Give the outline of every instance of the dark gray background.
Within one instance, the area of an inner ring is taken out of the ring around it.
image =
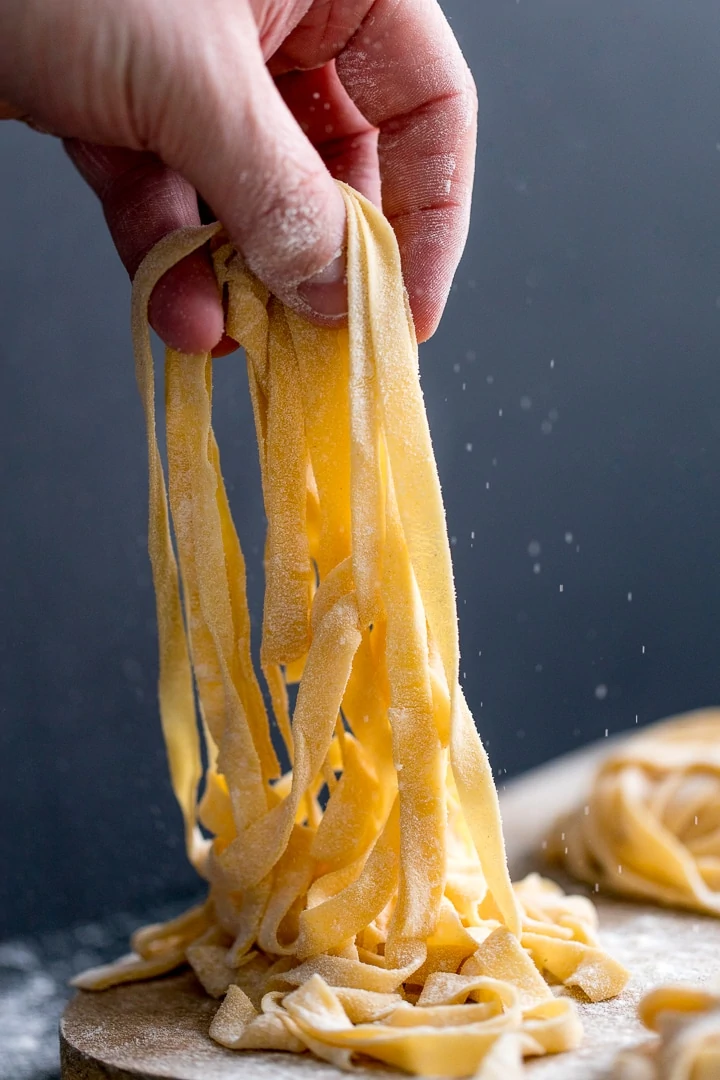
[[[477,78],[481,106],[478,181],[470,241],[444,323],[422,353],[423,378],[455,545],[466,688],[496,769],[512,773],[601,735],[720,698],[717,550],[720,536],[720,210],[720,12],[712,0],[603,0],[447,0],[446,6]],[[128,334],[129,288],[105,234],[97,204],[67,163],[58,144],[12,123],[0,125],[0,387],[2,489],[0,546],[0,936],[56,926],[193,890],[166,777],[155,702],[156,650],[146,539],[146,463]],[[251,419],[238,355],[218,363],[218,426],[240,530],[254,569],[252,587],[258,614],[260,520]]]

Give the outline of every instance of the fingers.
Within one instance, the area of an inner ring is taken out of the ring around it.
[[[436,0],[375,0],[365,21],[336,60],[337,72],[347,91],[369,122],[378,128],[383,207],[396,232],[401,252],[404,274],[419,340],[429,338],[438,324],[467,236],[475,157],[477,99],[474,84],[459,47]]]
[[[100,198],[111,235],[120,256],[131,278],[146,254],[159,239],[179,227],[200,225],[197,200],[191,185],[165,166],[152,154],[67,140],[65,144],[67,152],[85,179]],[[221,300],[207,250],[202,249],[185,259],[161,278],[152,294],[149,307],[150,323],[165,343],[185,353],[219,352],[224,320]],[[225,340],[222,351],[229,351]]]
[[[342,198],[322,160],[284,102],[267,71],[252,23],[239,15],[236,21],[204,28],[202,63],[190,68],[182,88],[157,120],[153,146],[176,171],[187,177],[219,217],[249,266],[267,286],[289,305],[330,325],[339,322],[346,312],[345,292],[336,286],[344,277],[342,254],[345,230],[345,213]],[[315,311],[303,295],[303,285],[322,272],[324,304],[314,295]]]
[[[369,123],[349,96],[337,75],[334,61],[321,67],[306,71],[294,71],[276,78],[276,84],[285,102],[302,130],[318,152],[333,177],[350,185],[379,206],[381,201],[379,163],[377,148],[378,130]]]

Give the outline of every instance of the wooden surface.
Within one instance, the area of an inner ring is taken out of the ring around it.
[[[61,1022],[62,1080],[150,1080],[228,1080],[242,1076],[260,1080],[337,1080],[348,1075],[309,1056],[228,1051],[211,1042],[206,1032],[218,1003],[205,996],[190,973],[98,993],[79,993],[69,1005]],[[635,1018],[636,1001],[652,986],[672,981],[705,986],[714,977],[720,952],[720,920],[633,905],[594,895],[600,914],[603,945],[632,971],[631,983],[618,999],[596,1005],[579,1003],[586,1037],[578,1051],[536,1060],[527,1066],[529,1080],[597,1080],[608,1077],[616,1051],[648,1037]],[[591,748],[569,755],[507,784],[501,798],[510,865],[515,880],[534,868],[547,872],[537,857],[544,837],[558,814],[582,801],[598,758],[609,750],[608,740]],[[583,891],[555,873],[551,874],[566,888]]]

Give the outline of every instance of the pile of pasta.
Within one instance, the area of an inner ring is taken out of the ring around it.
[[[137,932],[129,959],[84,975],[77,984],[93,989],[157,975],[188,962],[209,994],[224,998],[209,1033],[226,1047],[311,1052],[346,1068],[361,1054],[417,1074],[511,1077],[526,1057],[575,1047],[582,1032],[567,986],[596,1001],[619,993],[628,974],[597,945],[594,907],[536,876],[511,885],[491,768],[459,685],[456,605],[441,494],[419,382],[417,349],[394,234],[380,212],[342,184],[348,219],[348,329],[314,328],[267,293],[214,225],[176,234],[157,245],[138,271],[132,300],[138,382],[146,411],[150,469],[150,538],[160,642],[160,706],[173,786],[183,813],[189,857],[209,886],[207,902],[174,921]],[[154,284],[172,264],[210,240],[217,279],[227,301],[227,331],[246,351],[267,520],[266,581],[260,661],[270,709],[254,670],[243,557],[229,510],[211,418],[212,358],[166,353],[167,492],[155,428],[155,391],[146,307]]]
[[[547,850],[551,858],[562,863],[570,874],[599,888],[669,906],[720,916],[720,710],[706,709],[677,717],[649,727],[626,741],[602,763],[594,779],[586,805],[559,822]]]
[[[614,1080],[715,1080],[720,1074],[720,998],[719,994],[683,987],[664,987],[650,992],[640,1003],[639,1014],[645,1026],[660,1037],[643,1047],[624,1052],[615,1060]]]

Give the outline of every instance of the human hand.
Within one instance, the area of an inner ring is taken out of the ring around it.
[[[122,0],[3,0],[0,9],[0,116],[21,117],[64,138],[71,159],[100,198],[113,241],[131,276],[149,249],[168,231],[199,224],[198,194],[218,218],[252,270],[278,297],[316,321],[340,325],[346,310],[343,257],[344,205],[331,177],[345,180],[377,204],[381,202],[399,240],[404,276],[420,341],[437,327],[467,234],[475,151],[476,97],[471,74],[436,0]],[[165,342],[185,352],[226,352],[235,345],[223,336],[223,313],[207,250],[184,259],[160,281],[151,298],[150,321]]]

